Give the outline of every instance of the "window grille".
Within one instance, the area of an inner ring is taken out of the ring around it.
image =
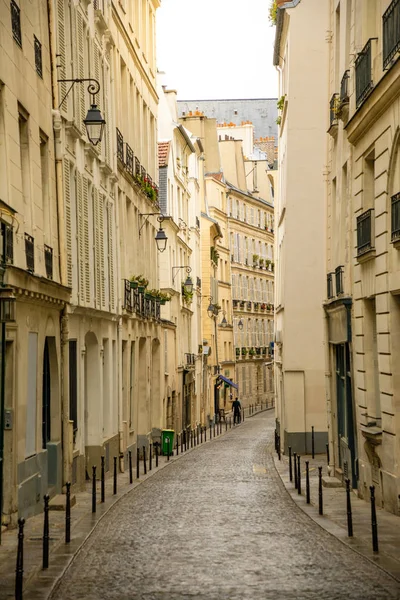
[[[13,37],[17,44],[22,48],[21,20],[20,22],[20,9],[15,0],[11,0],[10,4],[11,14],[12,29]]]
[[[34,44],[35,62],[35,66],[37,74],[42,78],[43,78],[42,62],[42,46],[39,40],[34,35]]]

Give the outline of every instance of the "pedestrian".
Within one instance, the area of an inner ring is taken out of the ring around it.
[[[241,404],[237,397],[236,397],[233,403],[232,404],[232,408],[234,412],[234,424],[238,423],[238,425],[241,421]]]

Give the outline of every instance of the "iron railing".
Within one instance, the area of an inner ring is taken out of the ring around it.
[[[196,215],[196,227],[199,228],[200,228],[200,220]]]
[[[185,353],[185,365],[188,366],[195,366],[195,354],[189,353]]]
[[[142,165],[141,167],[141,173],[140,173],[142,178],[145,179],[147,174],[145,169]]]
[[[392,242],[400,240],[400,193],[395,194],[397,195],[392,196],[391,201],[391,238]]]
[[[52,280],[53,278],[53,250],[50,246],[44,245],[44,250],[45,264],[46,274],[47,278]]]
[[[117,128],[116,127],[117,141],[117,158],[123,165],[124,163],[124,141],[123,136],[119,129]]]
[[[349,102],[349,87],[350,71],[346,70],[343,76],[341,81],[340,92],[340,103],[345,103]]]
[[[338,121],[337,119],[337,115],[339,96],[337,93],[334,93],[331,98],[330,103],[330,126],[337,125]]]
[[[25,233],[25,245],[26,263],[27,269],[28,271],[33,273],[34,271],[35,264],[34,263],[34,238],[31,236]]]
[[[342,266],[338,266],[335,270],[335,277],[336,291],[336,295],[342,294],[344,291],[343,281],[343,277],[344,267]]]
[[[328,273],[327,276],[327,298],[330,299],[334,297],[333,290],[333,273]]]
[[[133,177],[134,173],[134,156],[133,151],[130,146],[126,143],[125,159],[126,157],[126,169],[129,174]]]
[[[132,289],[129,280],[124,280],[124,306],[125,310],[131,313],[135,312],[137,316],[147,319],[153,319],[159,321],[160,319],[160,300],[152,298],[147,298],[145,293],[140,292],[136,289]]]
[[[104,12],[104,0],[93,0],[93,6],[94,10],[99,10],[103,12]]]
[[[357,218],[357,256],[360,256],[373,248],[372,231],[372,227],[373,209],[369,209]]]
[[[135,156],[134,162],[135,166],[135,170],[134,174],[135,176],[139,176],[141,172],[141,167],[139,159]]]
[[[20,7],[16,4],[15,0],[11,0],[10,4],[11,14],[11,18],[13,38],[20,47],[22,47],[21,21],[20,20]]]
[[[34,35],[34,46],[35,62],[35,66],[37,74],[42,78],[43,78],[42,60],[42,46],[39,40]]]
[[[375,38],[370,38],[357,57],[355,64],[356,90],[356,108],[358,108],[366,99],[373,87],[372,70],[372,46],[371,41]]]
[[[383,15],[382,19],[383,23],[383,69],[387,69],[390,64],[396,55],[400,50],[400,0],[393,0]]]
[[[201,288],[201,278],[197,277],[196,278],[196,286],[197,288]]]
[[[4,242],[5,253],[5,257],[1,256],[3,262],[7,264],[13,264],[13,230],[12,226],[5,223],[6,222],[1,222],[1,230],[2,242],[0,250],[1,254],[3,253],[3,244]]]

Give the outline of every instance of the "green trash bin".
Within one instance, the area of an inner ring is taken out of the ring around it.
[[[174,430],[168,429],[163,429],[161,432],[161,444],[162,454],[166,456],[167,456],[169,450],[170,455],[174,454],[173,453],[174,435]]]

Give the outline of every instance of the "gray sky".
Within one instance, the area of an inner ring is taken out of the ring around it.
[[[161,6],[157,11],[157,47],[158,69],[167,73],[162,82],[172,89],[178,89],[178,99],[216,99],[278,97],[278,82],[276,70],[272,65],[273,48],[275,28],[270,27],[268,19],[269,0],[176,0],[162,0]]]

